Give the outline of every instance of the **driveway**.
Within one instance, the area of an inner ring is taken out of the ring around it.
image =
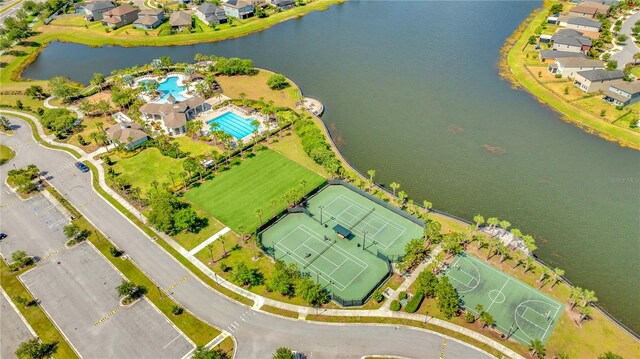
[[[277,347],[284,346],[304,353],[311,358],[360,358],[366,354],[393,355],[414,358],[439,358],[444,347],[444,356],[448,358],[489,358],[487,354],[458,341],[447,339],[445,347],[443,337],[436,333],[405,327],[370,325],[333,325],[288,319],[259,312],[231,300],[204,284],[148,237],[107,202],[92,190],[91,173],[82,173],[74,168],[64,168],[63,164],[69,161],[70,155],[64,152],[51,150],[34,144],[29,126],[23,121],[9,116],[10,120],[21,127],[13,137],[2,136],[3,143],[11,147],[21,145],[21,154],[43,170],[52,171],[62,168],[54,173],[50,181],[63,195],[120,248],[124,250],[151,279],[170,293],[177,302],[210,324],[231,331],[237,342],[236,358],[269,358]]]
[[[640,48],[634,43],[632,36],[632,27],[634,26],[635,22],[640,21],[640,10],[623,22],[620,33],[627,35],[629,38],[625,44],[618,44],[621,46],[621,50],[611,55],[611,59],[618,61],[618,69],[624,69],[625,65],[629,63],[634,61],[633,57],[635,53],[640,52]]]

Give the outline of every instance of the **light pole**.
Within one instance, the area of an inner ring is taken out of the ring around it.
[[[322,226],[323,222],[323,218],[322,220],[323,214],[323,210],[324,206],[322,205],[319,206],[320,210],[320,223]],[[15,167],[15,164],[14,165]]]
[[[366,238],[367,231],[365,230],[361,231],[363,232],[363,246],[362,244],[363,250],[365,250],[365,246]]]

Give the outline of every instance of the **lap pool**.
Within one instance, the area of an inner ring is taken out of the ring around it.
[[[254,125],[251,123],[256,119],[252,118],[245,118],[238,115],[230,111],[218,116],[211,120],[207,121],[207,124],[211,126],[215,123],[217,123],[219,129],[229,134],[235,138],[239,140],[253,133],[255,129]]]

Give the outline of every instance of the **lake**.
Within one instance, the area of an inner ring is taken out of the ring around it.
[[[496,67],[502,42],[541,3],[529,1],[453,1],[449,2],[381,1],[359,2],[353,1],[285,23],[247,37],[218,43],[158,48],[92,48],[75,44],[52,43],[23,75],[29,78],[46,79],[59,74],[87,83],[92,74],[149,62],[161,56],[170,56],[177,61],[191,61],[196,53],[252,58],[257,66],[283,73],[301,86],[306,95],[320,99],[327,107],[323,118],[346,158],[359,170],[377,169],[376,180],[384,184],[397,181],[416,203],[428,198],[436,208],[471,220],[475,213],[507,219],[515,226],[538,239],[538,256],[553,266],[564,268],[569,279],[577,285],[595,290],[602,306],[636,331],[640,332],[639,284],[640,262],[640,153],[593,136],[560,119],[559,115],[500,78]]]

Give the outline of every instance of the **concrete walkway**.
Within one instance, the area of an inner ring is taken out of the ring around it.
[[[331,316],[356,317],[381,317],[411,320],[431,324],[463,334],[487,345],[513,358],[523,358],[522,356],[505,346],[482,334],[452,323],[425,315],[391,311],[385,307],[374,310],[318,309],[286,303],[261,296],[239,287],[219,276],[206,265],[196,258],[191,252],[186,250],[172,238],[162,232],[154,231],[159,237],[166,241],[169,245],[217,283],[239,295],[254,301],[253,309],[257,310],[264,305],[299,313],[299,319],[303,319],[312,314]],[[107,185],[105,179],[105,174],[101,160],[94,160],[92,156],[81,149],[72,145],[57,142],[50,136],[45,135],[43,128],[38,119],[34,116],[17,111],[1,109],[1,112],[27,117],[34,121],[38,132],[45,141],[53,145],[69,148],[74,150],[82,155],[81,160],[86,160],[96,166],[99,186],[120,204],[147,225],[147,218],[133,206]],[[420,265],[405,282],[406,288],[408,288],[428,262]],[[399,293],[401,287],[395,292]],[[437,254],[436,249],[433,254]]]
[[[190,255],[194,256],[208,245],[216,240],[221,236],[229,232],[231,228],[227,227],[226,227],[221,230],[206,240],[201,243],[190,251],[189,252]]]

